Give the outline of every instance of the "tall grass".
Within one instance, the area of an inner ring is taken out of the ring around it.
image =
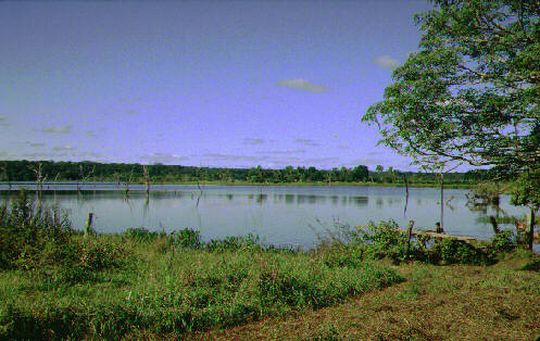
[[[2,231],[9,237],[6,243],[5,264],[0,273],[0,339],[85,338],[99,338],[144,337],[147,333],[176,337],[191,331],[233,326],[268,316],[281,315],[305,309],[316,309],[341,302],[349,297],[387,286],[402,280],[393,270],[369,262],[345,263],[331,263],[325,258],[310,253],[262,246],[254,236],[227,238],[203,243],[197,231],[186,229],[170,234],[133,228],[122,234],[84,236],[70,228],[68,220],[53,220],[46,209],[37,209],[28,198],[22,198],[17,203],[2,209]],[[27,253],[7,249],[12,246],[31,246],[32,261],[28,261]]]
[[[229,327],[270,316],[282,315],[307,309],[317,309],[342,302],[350,297],[388,286],[403,280],[396,272],[372,260],[385,257],[398,261],[416,259],[442,263],[481,262],[491,255],[485,250],[444,242],[425,250],[419,240],[409,247],[403,233],[392,223],[373,224],[353,230],[347,243],[329,243],[312,251],[282,249],[261,245],[256,236],[232,237],[203,243],[197,230],[185,229],[171,233],[153,232],[140,228],[113,235],[83,235],[73,230],[68,220],[53,210],[36,206],[23,194],[19,200],[0,209],[1,256],[0,281],[0,339],[102,338],[115,339],[124,337],[141,338],[151,335],[166,337],[182,337],[186,332]]]

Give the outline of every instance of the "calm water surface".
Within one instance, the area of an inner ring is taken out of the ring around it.
[[[128,197],[124,195],[123,186],[109,183],[86,183],[79,194],[74,190],[78,187],[72,183],[44,184],[43,202],[58,205],[68,213],[76,228],[82,228],[85,219],[89,212],[95,213],[94,229],[101,232],[118,232],[130,227],[144,227],[149,229],[170,231],[186,227],[199,230],[204,240],[220,238],[233,235],[257,234],[264,243],[308,247],[312,246],[337,224],[355,225],[375,221],[392,219],[404,227],[409,220],[414,220],[417,227],[432,228],[439,219],[439,190],[431,188],[410,188],[407,211],[405,213],[405,189],[396,187],[339,186],[333,187],[307,186],[214,186],[154,185],[150,195],[147,199],[142,185],[131,185]],[[447,233],[473,236],[484,240],[493,236],[491,225],[478,222],[478,218],[487,214],[494,214],[494,210],[474,211],[467,207],[466,189],[445,189],[445,229]],[[501,201],[502,215],[524,215],[527,210],[509,205],[509,196],[503,196]],[[5,200],[10,197],[7,184],[0,184],[0,196]],[[33,188],[30,183],[11,183],[12,190],[22,187]]]

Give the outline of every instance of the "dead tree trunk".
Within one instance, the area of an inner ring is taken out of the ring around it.
[[[87,221],[86,221],[83,232],[84,232],[84,236],[87,237],[88,235],[92,233],[93,214],[93,213],[90,212],[88,215]]]
[[[533,250],[534,237],[535,217],[535,211],[531,206],[528,218],[528,229],[526,234],[527,236],[527,246],[529,250]]]

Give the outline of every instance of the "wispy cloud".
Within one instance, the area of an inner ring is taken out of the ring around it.
[[[399,64],[397,60],[387,55],[383,55],[376,57],[373,62],[378,65],[384,68],[391,70],[395,69]]]
[[[267,158],[263,156],[241,155],[230,154],[214,153],[208,153],[203,155],[204,158],[209,159],[215,161],[262,161],[266,159]]]
[[[305,146],[319,146],[321,145],[317,142],[311,139],[301,138],[297,138],[296,140],[295,138],[295,143],[298,144]]]
[[[7,122],[7,118],[5,116],[1,115],[0,116],[0,127],[7,127],[11,125]]]
[[[340,159],[336,157],[323,157],[321,158],[313,158],[305,159],[306,164],[311,165],[318,165],[324,163],[336,163],[340,161]]]
[[[315,93],[323,93],[327,91],[326,85],[315,84],[303,79],[287,79],[285,80],[281,80],[276,83],[277,86],[285,87],[293,89],[298,90]]]
[[[143,158],[153,163],[165,163],[163,164],[172,163],[176,163],[190,159],[188,157],[176,154],[170,153],[151,153],[153,154],[145,155]]]
[[[30,146],[30,147],[37,148],[45,146],[45,144],[43,143],[36,143],[27,141],[26,144]]]
[[[245,138],[243,142],[246,145],[261,145],[266,143],[267,142],[263,139],[261,138]]]
[[[283,150],[265,151],[261,151],[257,152],[257,154],[270,155],[285,155],[300,154],[304,154],[306,151],[303,149],[297,149],[293,150]]]
[[[53,149],[55,151],[72,151],[76,148],[70,145],[64,145],[62,146],[54,146]]]
[[[85,135],[91,137],[95,137],[96,135],[94,131],[90,130],[86,130],[85,133]]]
[[[71,125],[67,125],[65,126],[49,127],[41,129],[41,132],[46,133],[50,133],[67,134],[71,132],[72,128],[72,126]]]

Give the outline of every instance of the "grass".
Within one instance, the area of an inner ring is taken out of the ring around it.
[[[62,267],[49,269],[47,273],[18,270],[0,271],[0,338],[113,338],[128,337],[139,338],[149,334],[176,337],[194,331],[235,326],[270,316],[282,316],[292,313],[321,308],[343,302],[348,298],[400,282],[401,277],[384,266],[365,262],[355,267],[329,267],[322,258],[313,257],[306,253],[260,247],[238,238],[214,242],[203,248],[178,247],[170,236],[156,236],[147,240],[124,235],[89,236],[90,242],[80,235],[73,238],[85,244],[114,245],[128,252],[122,265],[104,267],[87,275],[77,266],[67,275]]]
[[[491,266],[457,265],[439,266],[417,262],[395,265],[382,261],[383,265],[391,267],[407,280],[383,290],[370,292],[341,304],[314,311],[308,311],[299,316],[287,316],[268,319],[233,328],[193,334],[192,338],[217,339],[303,339],[336,340],[346,339],[357,340],[436,340],[449,339],[454,340],[475,339],[537,340],[540,335],[540,275],[539,271],[540,257],[520,250],[507,255],[496,264]]]

